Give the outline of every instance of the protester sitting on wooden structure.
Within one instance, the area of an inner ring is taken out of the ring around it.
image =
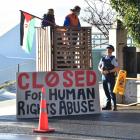
[[[48,10],[47,14],[45,14],[43,15],[43,19],[41,23],[41,27],[43,28],[49,26],[55,26],[56,25],[55,22],[54,10],[52,9],[48,9]]]

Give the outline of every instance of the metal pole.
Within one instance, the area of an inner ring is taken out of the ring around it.
[[[20,64],[18,64],[18,73],[20,69]]]

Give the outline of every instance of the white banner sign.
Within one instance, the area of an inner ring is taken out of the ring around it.
[[[97,80],[96,73],[92,70],[80,70],[74,71],[68,70],[66,71],[62,71],[40,72],[25,72],[17,73],[17,118],[37,118],[39,115],[40,106],[41,92],[41,88],[45,86],[46,92],[47,108],[48,116],[57,116],[74,115],[100,113],[99,90],[99,86]]]

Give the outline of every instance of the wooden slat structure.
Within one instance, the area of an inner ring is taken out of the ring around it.
[[[37,70],[40,71],[48,71],[53,70],[57,71],[59,70],[78,69],[92,69],[92,58],[91,31],[91,27],[83,27],[78,30],[76,29],[78,28],[71,28],[57,27],[51,30],[50,31],[50,26],[45,29],[37,28],[37,54]]]
[[[37,45],[36,50],[36,70],[39,71],[51,71],[53,66],[52,63],[53,65],[52,58],[52,50],[51,35],[50,27],[45,28],[47,29],[43,29],[39,27],[37,28],[36,29],[36,43],[37,41],[36,45],[37,43],[36,47]]]

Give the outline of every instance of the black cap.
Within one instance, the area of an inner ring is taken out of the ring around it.
[[[50,10],[49,8],[47,14],[54,15],[54,9],[51,8]]]
[[[69,9],[74,12],[78,12],[82,9],[78,6],[76,6],[72,9]]]
[[[105,48],[108,49],[112,49],[113,52],[115,50],[113,46],[111,45],[109,45]]]

